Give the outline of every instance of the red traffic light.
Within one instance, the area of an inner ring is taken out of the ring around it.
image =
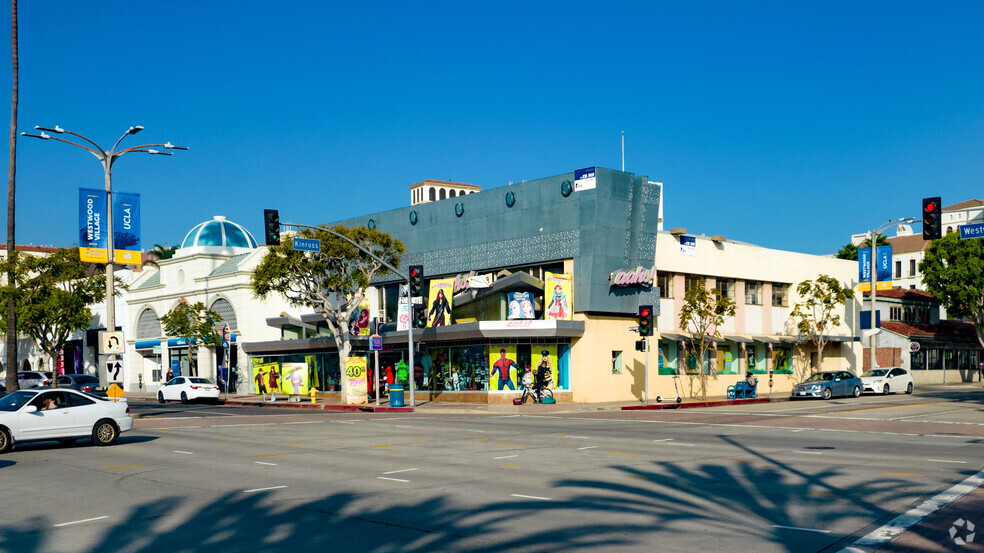
[[[415,277],[418,276],[419,272],[417,268],[418,267],[414,267],[410,269],[410,274]]]
[[[934,202],[927,202],[925,206],[925,210],[928,212],[932,212],[936,210],[936,206]]]
[[[641,309],[639,314],[643,317],[648,317],[650,313],[651,312],[647,309],[643,308],[644,309]]]

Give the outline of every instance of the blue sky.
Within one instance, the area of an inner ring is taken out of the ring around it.
[[[984,195],[984,2],[839,1],[591,2],[256,2],[252,1],[92,2],[38,0],[19,4],[20,101],[18,130],[57,125],[84,134],[107,148],[132,124],[147,128],[123,144],[167,141],[192,147],[169,158],[129,153],[114,167],[114,190],[141,193],[143,246],[178,243],[192,226],[219,214],[245,225],[262,241],[262,209],[279,208],[282,220],[315,224],[408,205],[410,184],[429,178],[460,181],[489,189],[593,166],[621,168],[620,133],[625,132],[626,170],[665,183],[664,225],[782,249],[820,254],[835,253],[850,237],[902,216],[919,216],[921,197],[940,195],[946,205]],[[91,154],[61,143],[20,138],[17,162],[17,243],[71,246],[76,240],[78,187],[103,187],[102,169]],[[0,88],[10,99],[9,39]]]

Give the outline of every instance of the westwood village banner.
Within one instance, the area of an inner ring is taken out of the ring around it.
[[[104,263],[108,262],[106,225],[107,221],[106,210],[107,210],[106,191],[98,189],[79,188],[79,226],[80,230],[79,239],[80,260],[83,262]]]

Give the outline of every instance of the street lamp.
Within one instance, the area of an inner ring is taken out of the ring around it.
[[[33,127],[41,134],[22,132],[21,135],[45,140],[54,140],[62,142],[84,149],[99,159],[104,169],[107,210],[108,262],[106,266],[106,296],[107,316],[106,325],[107,331],[115,331],[116,327],[115,319],[114,278],[114,247],[111,174],[113,165],[117,158],[125,154],[133,152],[140,152],[152,155],[164,155],[169,156],[173,153],[153,149],[160,148],[167,150],[188,150],[188,147],[175,146],[169,142],[162,144],[144,144],[115,151],[123,139],[144,130],[143,126],[131,126],[116,142],[111,149],[107,151],[90,139],[80,134],[62,128],[57,125],[53,128],[37,126]],[[79,138],[89,143],[90,147],[52,134],[68,134]]]
[[[909,224],[914,222],[916,218],[898,218],[900,219],[890,220],[876,229],[868,232],[868,239],[871,245],[870,272],[869,276],[870,288],[871,323],[870,352],[870,369],[875,369],[877,365],[876,360],[876,334],[877,312],[876,301],[877,295],[876,291],[877,283],[877,252],[876,239],[880,232],[894,225]]]

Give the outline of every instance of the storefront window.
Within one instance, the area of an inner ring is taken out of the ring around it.
[[[925,351],[919,351],[911,353],[910,358],[910,365],[912,370],[926,370],[926,356]]]
[[[658,362],[658,375],[672,375],[677,374],[677,349],[676,342],[663,340],[658,342],[657,356]]]

